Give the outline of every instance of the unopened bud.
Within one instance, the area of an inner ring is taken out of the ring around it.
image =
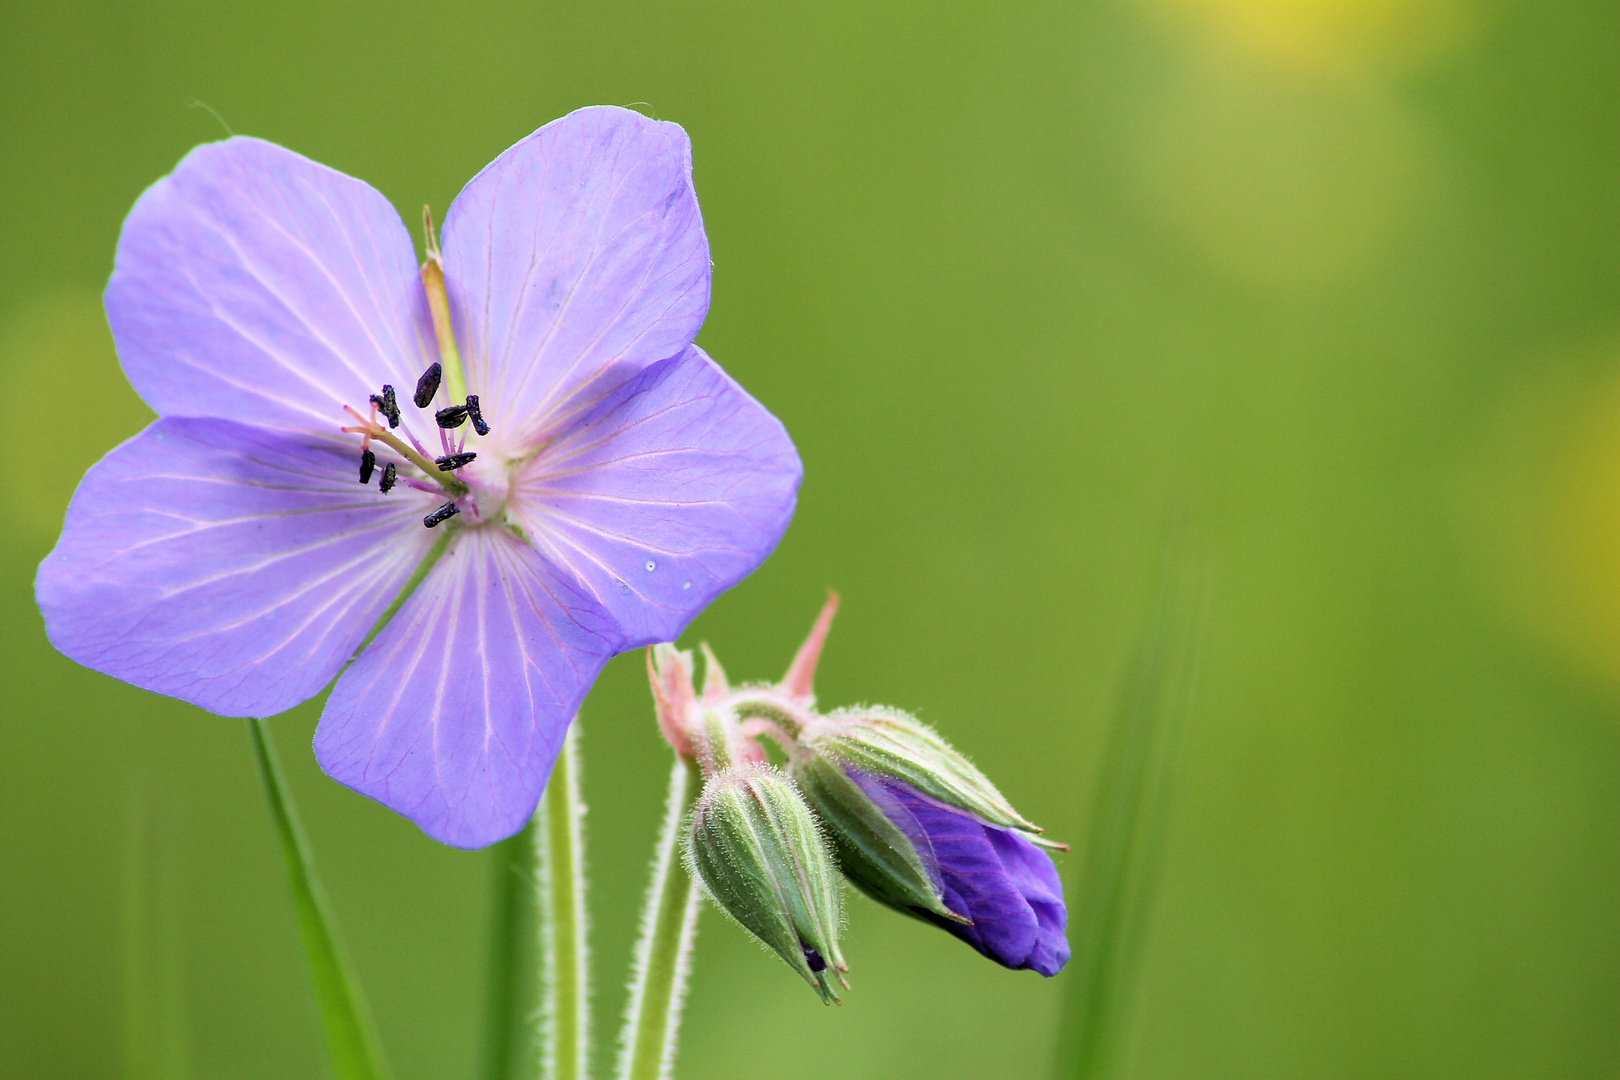
[[[800,743],[817,755],[876,777],[897,780],[945,804],[966,810],[991,824],[1034,834],[1043,831],[1017,813],[985,775],[927,726],[898,710],[881,707],[838,710],[808,727],[801,734]]]
[[[836,941],[841,921],[840,878],[813,816],[793,783],[774,769],[749,762],[711,776],[695,806],[687,834],[685,855],[688,868],[717,906],[802,976],[830,1004],[839,1000],[831,982],[847,970]]]
[[[805,727],[791,768],[823,824],[846,879],[876,901],[946,929],[998,963],[1051,976],[1061,970],[1069,956],[1061,881],[1044,847],[1062,848],[1032,835],[1035,828],[1016,813],[983,775],[928,728],[895,710],[863,709],[816,719]]]
[[[850,882],[879,902],[909,913],[928,912],[941,918],[961,922],[969,921],[944,904],[939,871],[926,835],[909,835],[904,827],[913,821],[910,816],[881,805],[849,777],[842,767],[827,758],[813,754],[794,764],[793,773],[811,807],[824,825],[835,852],[839,867]]]

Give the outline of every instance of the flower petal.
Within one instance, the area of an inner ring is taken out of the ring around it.
[[[693,341],[709,307],[710,255],[691,178],[691,146],[683,129],[621,108],[592,106],[551,122],[506,151],[468,183],[448,211],[442,238],[447,281],[471,390],[481,395],[492,426],[542,435],[558,418],[610,391],[648,364],[677,355]]]
[[[1066,938],[1066,908],[1063,900],[1061,882],[1050,855],[1024,835],[1014,830],[986,826],[985,831],[1008,877],[1023,897],[1037,920],[1036,936],[1025,962],[1027,968],[1051,977],[1065,966],[1070,957],[1070,948]]]
[[[342,404],[363,407],[384,382],[409,386],[437,353],[411,240],[393,206],[371,187],[272,143],[240,137],[198,147],[140,197],[124,224],[105,301],[123,368],[137,391],[160,415],[215,416],[285,428],[329,430],[343,423]]]
[[[908,786],[850,769],[849,774],[912,841],[931,870],[938,868],[942,899],[949,909],[972,920],[971,926],[957,923],[918,909],[914,914],[951,932],[989,958],[1011,969],[1030,969],[1050,978],[1063,968],[1071,954],[1064,934],[1066,919],[1060,880],[1048,854],[1017,832],[986,824],[967,812],[941,803]]]
[[[127,682],[225,715],[269,717],[314,696],[339,672],[423,557],[431,540],[420,526],[423,498],[400,489],[388,496],[358,486],[355,448],[335,439],[263,429],[224,419],[162,418],[92,467],[74,495],[58,545],[40,566],[35,589],[51,642],[73,660]]]
[[[653,365],[581,417],[530,463],[514,483],[508,513],[538,548],[575,576],[620,623],[628,648],[676,639],[689,621],[713,599],[755,570],[778,544],[792,516],[803,467],[782,424],[694,345],[677,360]]]
[[[477,849],[516,833],[533,813],[569,723],[606,660],[619,649],[613,621],[587,597],[577,592],[534,551],[503,529],[465,529],[404,606],[338,682],[326,706],[315,739],[316,757],[329,776],[407,817],[436,840],[459,847]]]

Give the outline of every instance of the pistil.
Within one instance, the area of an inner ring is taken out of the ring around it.
[[[453,334],[440,250],[430,208],[423,206],[426,258],[420,271],[431,312],[443,367],[444,378],[451,400],[464,400],[468,394],[458,349]]]

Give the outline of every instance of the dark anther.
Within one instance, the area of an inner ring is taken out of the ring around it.
[[[367,449],[362,452],[359,474],[359,483],[364,484],[369,484],[372,475],[376,464],[376,457],[373,451]]]
[[[385,464],[382,476],[379,483],[379,488],[382,493],[386,493],[390,491],[396,482],[397,469],[395,463],[389,462]]]
[[[442,364],[435,362],[429,366],[419,379],[414,394],[414,402],[418,408],[426,408],[433,398],[439,387],[442,374]]]
[[[434,460],[440,472],[450,472],[462,467],[476,459],[477,455],[475,452],[463,452],[440,457]]]
[[[423,518],[424,527],[432,528],[454,516],[459,513],[459,509],[454,502],[447,502]]]
[[[435,420],[439,427],[446,429],[452,429],[461,426],[468,417],[468,407],[461,405],[455,405],[437,410]]]
[[[371,395],[370,400],[388,420],[390,428],[397,428],[400,419],[400,415],[394,387],[389,384],[383,384],[381,395]]]
[[[824,959],[816,949],[801,943],[801,949],[812,972],[820,972],[826,970],[827,965]]]
[[[481,436],[487,436],[490,430],[481,413],[478,395],[469,395],[466,400],[466,407],[467,413],[477,434]]]

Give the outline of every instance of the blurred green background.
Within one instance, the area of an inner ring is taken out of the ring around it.
[[[631,104],[688,128],[715,263],[714,304],[701,343],[788,424],[808,468],[798,517],[775,558],[696,623],[737,678],[778,675],[831,585],[846,598],[818,683],[823,703],[893,702],[935,723],[1055,836],[1083,840],[1119,673],[1146,609],[1156,539],[1167,505],[1191,504],[1210,567],[1202,667],[1175,781],[1156,898],[1116,1074],[1144,1078],[1604,1077],[1620,1076],[1620,16],[1606,0],[1000,0],[994,3],[377,3],[4,0],[0,103],[0,371],[10,432],[0,611],[0,1075],[19,1077],[302,1078],[322,1075],[320,1032],[243,725],[131,689],[70,664],[47,645],[30,589],[79,473],[146,418],[120,377],[98,302],[122,218],[140,191],[222,127],[271,139],[375,184],[406,213],[445,205],[482,164],[541,123],[585,103]],[[945,935],[853,899],[847,936],[855,989],[833,1010],[712,912],[704,916],[680,1074],[702,1077],[1033,1078],[1047,1075],[1064,981],[999,970]],[[309,751],[314,704],[274,724],[326,880],[400,1080],[472,1076],[491,860],[447,849],[319,774]],[[667,767],[637,655],[613,663],[585,707],[585,745],[601,1055],[608,1053]]]

